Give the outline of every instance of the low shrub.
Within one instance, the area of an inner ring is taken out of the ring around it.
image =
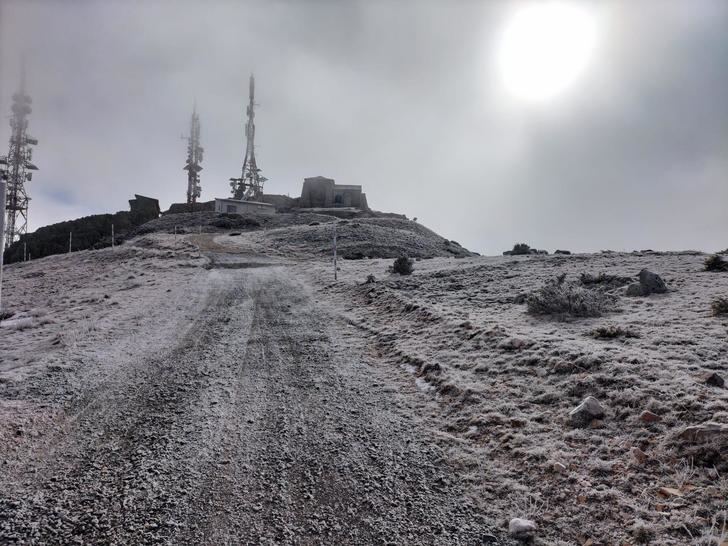
[[[371,274],[369,274],[366,279],[365,284],[371,284],[376,282],[376,279],[375,275]]]
[[[714,300],[711,305],[714,316],[728,314],[728,297],[720,297]]]
[[[391,268],[392,272],[397,274],[404,275],[410,275],[413,271],[414,267],[413,266],[414,263],[413,260],[407,257],[400,257],[395,260]]]
[[[516,243],[511,251],[511,255],[525,255],[531,253],[531,249],[529,245],[524,243]]]
[[[597,274],[596,276],[588,273],[582,273],[580,276],[580,282],[584,287],[595,288],[614,289],[631,283],[633,278],[602,273]]]
[[[231,219],[224,217],[220,217],[222,218],[217,218],[211,221],[210,223],[212,226],[224,229],[229,229],[233,227],[233,223]]]
[[[590,335],[597,339],[633,338],[638,338],[640,337],[639,333],[622,327],[617,325],[604,325],[606,326],[601,326],[591,331]]]
[[[704,263],[704,267],[705,271],[722,272],[728,272],[728,261],[725,260],[720,256],[716,254],[707,258]]]
[[[526,301],[528,313],[534,315],[549,315],[559,317],[569,316],[578,317],[598,317],[606,312],[614,310],[616,303],[616,297],[600,289],[587,289],[573,282],[566,283],[564,274],[556,278],[547,281],[544,286],[527,296]]]

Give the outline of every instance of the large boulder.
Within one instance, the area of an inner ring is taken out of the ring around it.
[[[664,280],[658,275],[645,269],[643,269],[639,274],[639,283],[634,283],[629,285],[625,293],[626,296],[635,297],[644,296],[648,296],[652,294],[666,293],[668,290]]]
[[[658,293],[667,293],[667,286],[660,276],[645,269],[643,269],[639,274],[639,279],[644,291],[649,294]]]

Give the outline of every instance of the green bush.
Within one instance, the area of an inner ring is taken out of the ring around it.
[[[409,275],[412,273],[414,268],[413,265],[414,264],[413,260],[407,257],[400,257],[395,259],[391,268],[393,273],[396,273],[402,275]]]

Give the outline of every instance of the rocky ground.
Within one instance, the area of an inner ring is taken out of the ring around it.
[[[728,272],[702,272],[703,255],[650,253],[486,258],[448,252],[415,262],[412,276],[393,275],[390,259],[342,259],[334,282],[328,239],[335,223],[348,251],[374,247],[388,256],[411,244],[427,255],[454,244],[399,219],[288,218],[272,225],[195,228],[193,214],[175,237],[162,223],[119,248],[52,257],[7,268],[4,296],[14,314],[0,326],[0,543],[136,543],[511,544],[521,540],[554,545],[719,544],[728,508],[728,391],[720,380],[728,378],[728,319],[711,314],[712,300],[728,294]],[[599,317],[535,316],[526,313],[527,295],[559,275],[578,285],[583,273],[635,278],[644,267],[661,274],[669,289],[668,293],[628,298],[623,281],[603,287],[615,305]]]

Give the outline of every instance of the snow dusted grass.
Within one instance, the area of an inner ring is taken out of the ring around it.
[[[144,328],[160,334],[171,331],[185,318],[178,311],[183,303],[199,301],[204,291],[195,286],[194,278],[208,273],[201,267],[207,262],[184,238],[156,233],[116,248],[52,256],[43,259],[5,266],[3,301],[11,317],[0,322],[0,400],[23,400],[27,391],[32,391],[36,381],[43,381],[48,371],[76,370],[95,374],[104,366],[113,365],[120,353],[128,355],[139,351],[160,349],[138,346],[137,333]],[[65,381],[63,374],[57,374],[58,381]]]
[[[0,322],[0,328],[8,330],[24,330],[35,326],[35,320],[31,317],[23,317],[19,318],[15,318],[7,320]]]
[[[437,411],[423,401],[422,411],[432,412],[444,432],[437,437],[449,444],[451,455],[471,484],[473,496],[485,513],[506,525],[509,518],[533,516],[539,526],[539,535],[552,543],[636,544],[643,543],[685,545],[711,529],[712,518],[728,509],[728,435],[722,433],[693,443],[680,435],[688,426],[711,422],[728,424],[728,389],[705,383],[705,372],[716,372],[728,380],[728,321],[711,313],[711,303],[728,292],[728,276],[704,271],[704,255],[672,253],[620,254],[593,255],[418,260],[410,277],[387,274],[388,260],[342,261],[338,283],[333,283],[327,263],[316,267],[314,274],[325,296],[366,333],[385,362],[411,370],[422,396],[436,403]],[[605,317],[564,315],[562,322],[527,313],[526,296],[561,274],[574,287],[586,277],[589,292],[608,291],[616,304]],[[644,267],[663,276],[670,292],[639,298],[624,298],[625,279],[634,279]],[[605,416],[584,428],[572,428],[567,414],[587,396],[595,396],[605,408]],[[532,498],[544,507],[535,516],[524,499]],[[424,381],[435,389],[430,392],[420,387]],[[375,275],[377,282],[364,283],[368,275]]]

